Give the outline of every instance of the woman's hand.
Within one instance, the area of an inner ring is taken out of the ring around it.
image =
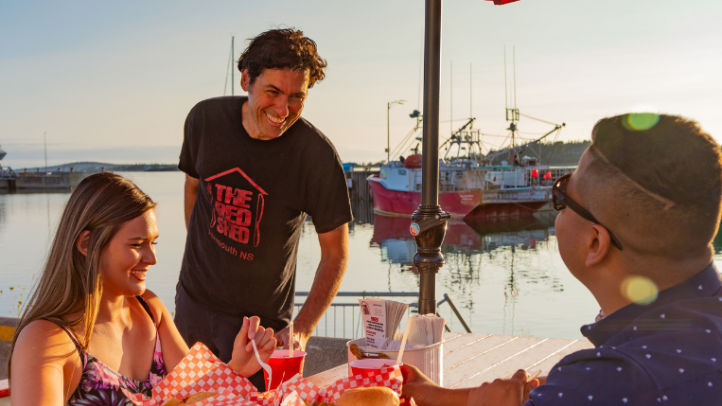
[[[234,342],[234,347],[231,361],[227,364],[237,373],[245,377],[249,377],[253,375],[261,368],[260,364],[256,360],[251,340],[255,341],[262,361],[265,362],[270,358],[274,351],[276,346],[273,329],[270,328],[266,329],[260,326],[260,320],[256,315],[250,318],[244,317],[243,325]]]

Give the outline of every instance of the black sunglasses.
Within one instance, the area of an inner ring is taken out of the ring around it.
[[[583,218],[594,223],[606,228],[609,233],[612,245],[620,250],[624,249],[619,241],[607,227],[603,225],[588,211],[572,200],[566,193],[566,187],[571,174],[567,174],[556,180],[552,188],[552,199],[554,208],[556,211],[560,211],[567,207],[571,209]]]

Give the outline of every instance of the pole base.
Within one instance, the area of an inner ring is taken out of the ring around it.
[[[441,245],[444,239],[450,214],[442,211],[440,206],[422,206],[413,213],[410,231],[414,237],[417,247],[417,252],[414,257],[413,262],[420,274],[419,301],[419,314],[436,314],[435,281],[435,275],[444,264],[444,258],[441,252]]]

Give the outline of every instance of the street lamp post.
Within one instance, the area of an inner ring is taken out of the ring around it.
[[[406,100],[397,100],[395,101],[387,102],[387,150],[386,148],[387,156],[387,163],[390,163],[390,114],[389,116],[390,109],[392,105],[397,104],[403,105],[405,101]]]

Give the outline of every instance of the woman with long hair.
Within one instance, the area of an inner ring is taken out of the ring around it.
[[[152,388],[188,354],[189,349],[177,329],[169,312],[156,295],[146,289],[145,281],[148,268],[156,263],[155,245],[158,235],[154,201],[129,180],[110,173],[98,173],[85,178],[73,192],[64,211],[43,272],[24,310],[13,340],[11,353],[10,378],[13,406],[51,406],[70,405],[116,406],[130,404],[121,389],[149,395]],[[250,340],[255,340],[264,361],[269,358],[276,345],[272,330],[262,328],[257,317],[244,320],[243,327],[236,338],[230,367],[239,374],[248,377],[261,369],[254,356]]]

